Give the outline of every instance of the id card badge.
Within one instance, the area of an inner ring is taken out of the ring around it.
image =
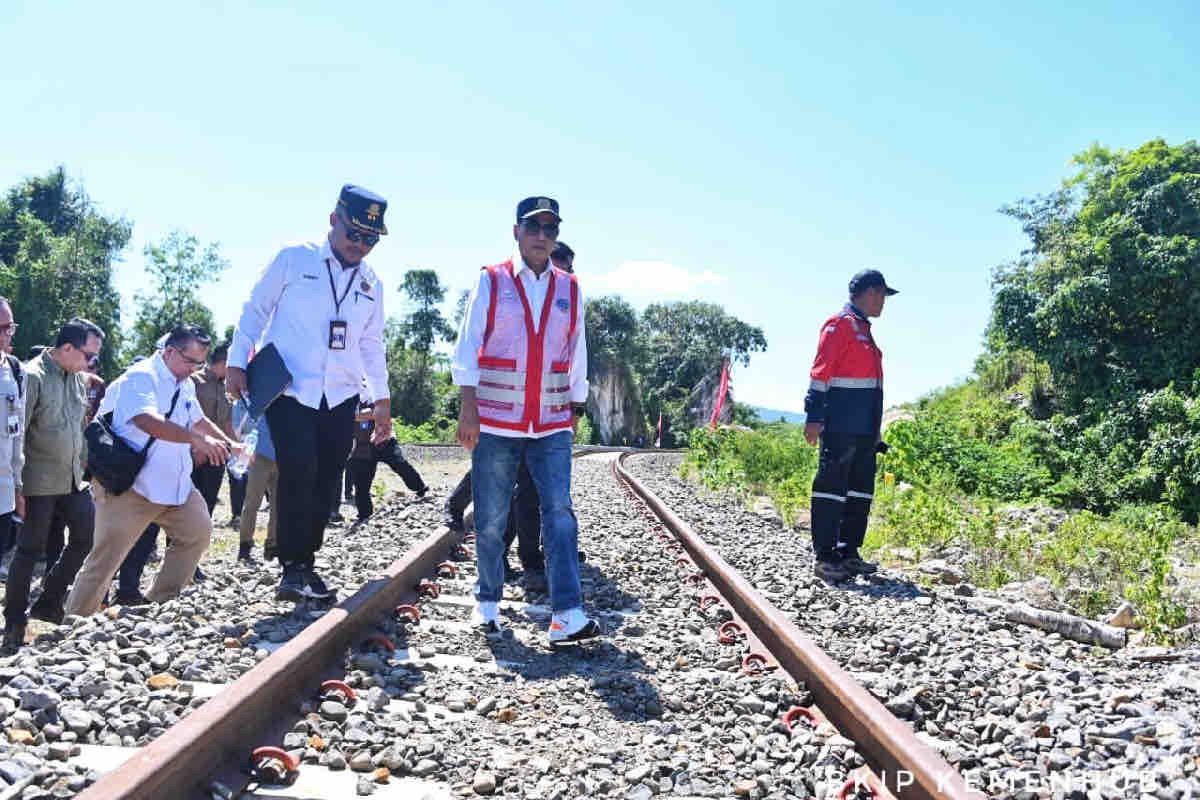
[[[6,428],[8,437],[16,437],[20,432],[20,427],[22,419],[20,415],[9,415],[7,419],[7,424]]]
[[[336,320],[329,323],[329,349],[334,350],[346,350],[346,345],[348,324],[344,321]]]

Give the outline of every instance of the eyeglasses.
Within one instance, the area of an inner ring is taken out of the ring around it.
[[[20,324],[14,322],[6,325],[0,325],[0,334],[11,336],[15,334]]]
[[[557,222],[541,223],[534,219],[527,219],[522,222],[522,226],[527,235],[532,236],[536,236],[540,233],[545,235],[547,239],[556,240],[559,233],[559,225]]]
[[[205,365],[205,361],[202,359],[199,360],[193,359],[187,356],[180,350],[176,348],[171,348],[186,362],[191,365],[197,367],[201,367]]]
[[[377,244],[380,238],[379,234],[371,234],[363,233],[357,230],[348,227],[345,234],[348,241],[355,243],[361,242],[367,246],[372,247]]]
[[[377,244],[380,238],[379,234],[369,233],[365,233],[353,227],[349,220],[343,215],[339,215],[344,227],[347,240],[353,243],[361,243],[369,247],[372,247]]]
[[[85,357],[87,366],[94,367],[100,362],[100,356],[99,352],[93,353],[81,350],[80,351]]]

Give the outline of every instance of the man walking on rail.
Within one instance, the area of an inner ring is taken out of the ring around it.
[[[896,294],[878,270],[864,270],[855,275],[849,283],[849,303],[824,323],[810,376],[811,381],[805,404],[806,417],[805,436],[809,443],[820,447],[818,470],[812,486],[812,536],[816,559],[815,574],[833,583],[876,572],[877,565],[862,559],[859,551],[864,541],[873,494],[877,452],[887,451],[880,434],[883,406],[882,383],[882,354],[872,336],[870,318],[881,315],[887,297]]]
[[[599,636],[600,628],[583,610],[577,551],[578,528],[570,497],[571,449],[576,414],[586,400],[588,391],[583,299],[575,277],[549,263],[561,221],[558,202],[548,197],[529,197],[518,203],[513,231],[518,250],[509,261],[484,268],[467,306],[452,362],[452,375],[462,394],[458,439],[471,453],[478,578],[472,623],[486,631],[498,631],[498,608],[504,581],[504,535],[519,465],[524,458],[539,498],[552,618],[548,635],[551,645],[571,643]]]
[[[234,399],[246,394],[245,368],[252,350],[273,342],[294,380],[286,392],[268,407],[266,414],[277,456],[278,490],[271,503],[277,504],[277,554],[284,571],[275,599],[295,603],[307,598],[329,601],[337,595],[314,570],[315,553],[320,549],[330,514],[330,501],[341,489],[340,476],[350,450],[360,385],[366,377],[375,424],[371,442],[381,444],[391,435],[390,400],[383,334],[385,320],[382,282],[364,259],[387,231],[384,220],[387,202],[363,187],[344,185],[335,208],[329,215],[330,232],[323,240],[283,248],[260,275],[241,313],[228,361],[226,389]]]

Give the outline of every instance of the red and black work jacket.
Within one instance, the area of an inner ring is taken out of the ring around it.
[[[810,387],[805,400],[806,421],[823,423],[825,432],[864,435],[877,435],[880,429],[883,409],[882,380],[882,353],[872,337],[871,325],[866,316],[852,304],[847,303],[842,310],[828,319],[822,327],[816,356],[810,374]]]

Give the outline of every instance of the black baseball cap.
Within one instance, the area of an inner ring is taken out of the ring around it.
[[[388,231],[384,223],[384,216],[388,202],[382,197],[362,187],[351,184],[347,184],[342,187],[337,203],[337,207],[352,226],[361,230],[380,235],[387,235]]]
[[[854,296],[870,288],[879,287],[883,288],[888,296],[897,294],[898,290],[889,287],[880,271],[872,269],[867,269],[859,272],[853,276],[849,283],[849,295]]]
[[[552,214],[561,221],[562,219],[559,213],[559,204],[555,199],[544,196],[534,196],[523,199],[518,205],[516,211],[516,219],[518,223],[525,219],[538,213],[547,212]]]

